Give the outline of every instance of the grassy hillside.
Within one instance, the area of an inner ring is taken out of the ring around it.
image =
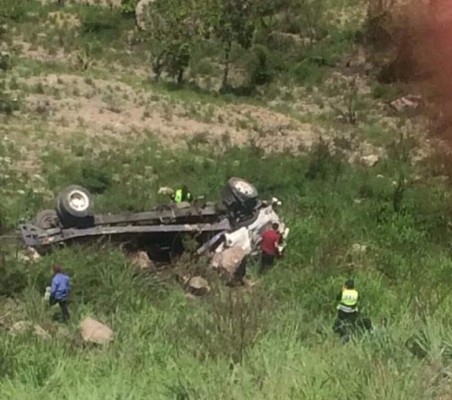
[[[285,52],[268,49],[276,64],[272,80],[242,93],[251,82],[242,63],[250,52],[237,46],[228,89],[220,91],[219,42],[197,43],[183,82],[176,86],[171,77],[163,76],[159,83],[150,78],[150,40],[135,31],[133,17],[114,8],[68,4],[64,7],[17,1],[1,15],[6,24],[2,38],[9,66],[0,71],[0,135],[0,230],[6,233],[41,209],[52,207],[54,195],[67,184],[79,183],[94,192],[97,211],[144,210],[158,202],[158,186],[187,183],[193,192],[215,200],[224,181],[235,174],[255,183],[263,197],[277,195],[283,202],[281,213],[291,230],[286,255],[268,275],[259,278],[252,264],[248,274],[258,282],[252,288],[228,289],[213,276],[206,276],[214,289],[208,296],[194,300],[187,298],[171,274],[139,273],[119,248],[105,242],[63,248],[31,264],[19,257],[15,246],[0,246],[0,399],[50,399],[332,399],[449,399],[452,370],[449,312],[452,308],[450,245],[451,210],[450,160],[427,142],[422,117],[392,113],[385,103],[406,90],[405,86],[380,84],[362,59],[365,6],[364,1],[325,1],[314,32],[326,32],[318,37],[295,31],[297,36],[313,42],[284,56]],[[373,319],[375,330],[343,346],[330,330],[335,316],[335,296],[345,279],[353,277],[362,296],[362,312]],[[72,277],[71,323],[65,327],[51,321],[51,312],[42,297],[54,263],[61,263]],[[108,324],[115,332],[115,341],[104,349],[82,343],[77,323],[88,314]],[[41,325],[49,337],[36,336],[32,331],[13,335],[9,328],[19,320]],[[174,268],[181,273],[205,272],[206,260],[183,258]],[[378,155],[380,161],[371,168],[360,161],[368,154]]]

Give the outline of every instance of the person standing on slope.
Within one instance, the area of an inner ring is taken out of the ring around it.
[[[69,313],[67,305],[67,299],[69,294],[70,288],[70,280],[68,276],[63,273],[60,266],[57,265],[53,267],[54,275],[52,281],[49,301],[50,307],[58,303],[60,307],[62,314],[61,316],[62,322],[66,322],[69,318]]]
[[[357,318],[358,312],[357,306],[359,299],[359,294],[355,287],[354,280],[349,278],[345,283],[340,293],[338,294],[336,299],[339,303],[337,306],[338,313],[337,317],[339,321],[355,323]]]
[[[275,258],[278,254],[278,247],[281,241],[281,236],[279,232],[278,233],[279,225],[276,223],[272,223],[272,228],[264,231],[261,237],[261,262],[260,273],[264,273],[268,271],[273,266]]]

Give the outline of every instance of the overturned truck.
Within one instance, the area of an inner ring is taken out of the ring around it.
[[[55,210],[46,210],[39,212],[33,221],[20,225],[20,232],[22,240],[27,247],[31,247],[42,253],[57,246],[83,241],[95,240],[101,238],[120,242],[134,248],[146,250],[151,258],[157,261],[167,262],[187,251],[192,251],[198,254],[222,251],[233,246],[242,248],[245,254],[252,254],[257,252],[262,232],[275,222],[279,224],[279,230],[285,240],[288,234],[288,230],[277,214],[277,208],[281,203],[275,198],[269,201],[259,200],[258,191],[251,183],[239,178],[230,178],[221,191],[221,203],[207,202],[201,197],[197,198],[191,203],[160,205],[149,211],[135,213],[105,214],[95,214],[93,198],[89,191],[79,186],[69,186],[58,195]]]

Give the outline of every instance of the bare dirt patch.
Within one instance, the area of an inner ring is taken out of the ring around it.
[[[113,136],[122,141],[145,134],[153,133],[166,145],[183,145],[188,139],[201,138],[208,143],[217,143],[226,139],[233,145],[241,145],[253,143],[269,150],[293,150],[298,151],[311,145],[320,131],[309,124],[304,124],[288,116],[260,107],[248,105],[207,105],[195,102],[189,104],[147,91],[136,89],[123,83],[96,79],[83,78],[76,75],[58,75],[54,74],[44,77],[32,77],[25,81],[32,93],[39,86],[38,93],[27,94],[26,101],[29,112],[45,115],[48,126],[59,135],[82,129],[90,136]]]

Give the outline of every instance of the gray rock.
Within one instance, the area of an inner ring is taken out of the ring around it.
[[[402,97],[401,97],[391,102],[390,105],[395,111],[400,112],[410,111],[414,111],[420,108],[423,104],[423,100],[421,96],[417,95],[407,95]]]
[[[366,165],[364,166],[372,167],[376,165],[380,159],[381,158],[377,155],[368,155],[366,156],[362,156],[360,160],[362,164]]]
[[[142,251],[134,252],[131,256],[131,260],[132,264],[142,271],[148,271],[154,268],[154,264],[146,252]]]
[[[209,285],[207,281],[203,278],[199,276],[198,276],[191,278],[188,282],[188,289],[190,294],[197,296],[202,296],[207,294],[211,290]]]

